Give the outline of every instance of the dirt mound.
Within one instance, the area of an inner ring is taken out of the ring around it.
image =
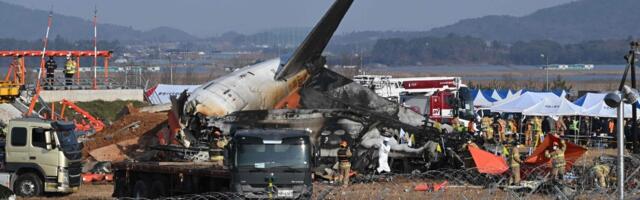
[[[116,144],[128,140],[135,139],[147,134],[154,134],[167,125],[167,113],[155,113],[137,112],[135,113],[131,113],[114,122],[111,126],[107,127],[102,131],[91,136],[84,142],[83,155],[86,158],[92,150],[93,150],[110,145]]]

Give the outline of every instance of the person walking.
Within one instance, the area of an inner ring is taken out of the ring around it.
[[[552,175],[555,181],[560,181],[562,180],[565,173],[566,160],[565,159],[566,144],[564,140],[560,139],[560,145],[556,142],[553,143],[552,150],[550,153],[549,150],[545,150],[545,156],[546,158],[550,158],[552,161]]]
[[[71,56],[69,53],[67,56],[67,61],[66,59],[64,74],[65,74],[66,84],[64,85],[68,86],[72,85],[73,81],[73,77],[75,74],[77,69],[77,64]]]
[[[48,60],[47,60],[45,64],[46,74],[46,84],[49,86],[53,85],[55,76],[54,75],[55,71],[57,68],[58,67],[57,64],[54,59],[53,56],[50,56]]]
[[[345,139],[340,142],[340,148],[337,153],[339,162],[340,178],[339,182],[343,185],[345,186],[349,184],[350,183],[349,179],[351,167],[350,158],[352,157],[352,153],[348,147],[348,143]]]
[[[521,178],[520,177],[520,163],[521,165],[522,161],[520,158],[520,153],[518,147],[518,143],[514,141],[514,144],[509,155],[509,162],[511,170],[512,173],[510,178],[509,183],[510,184],[520,185]]]
[[[378,161],[379,167],[378,165],[377,171],[378,173],[387,172],[387,173],[392,171],[391,170],[388,161],[388,156],[390,152],[391,148],[389,143],[390,139],[388,137],[384,137],[380,145],[378,152]]]

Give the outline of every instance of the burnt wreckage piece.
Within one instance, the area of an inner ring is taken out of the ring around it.
[[[424,117],[400,106],[396,103],[388,100],[377,95],[369,89],[358,84],[330,70],[323,69],[315,72],[313,77],[300,88],[300,109],[295,109],[244,111],[235,112],[222,118],[207,118],[205,123],[207,127],[220,127],[227,132],[233,132],[233,129],[256,128],[282,128],[305,129],[310,131],[312,144],[316,146],[314,154],[318,168],[330,168],[334,163],[340,140],[347,140],[354,154],[352,158],[353,168],[363,173],[372,172],[377,164],[377,150],[384,136],[393,138],[391,144],[392,148],[391,159],[393,168],[403,172],[441,167],[458,168],[469,166],[460,155],[468,155],[462,145],[473,138],[465,134],[443,134],[429,125],[424,125]],[[410,147],[406,144],[399,144],[400,139],[399,132],[400,128],[414,135],[415,143]],[[437,151],[439,145],[443,151]]]

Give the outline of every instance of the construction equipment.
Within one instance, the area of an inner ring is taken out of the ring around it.
[[[88,131],[99,132],[103,130],[105,126],[103,122],[93,116],[88,112],[81,108],[71,101],[64,99],[61,102],[62,107],[60,113],[60,117],[61,119],[65,119],[65,111],[67,107],[73,110],[87,120],[88,120],[88,123],[87,123],[83,121],[75,121],[74,119],[76,126],[76,130],[83,131]],[[55,116],[51,116],[54,118],[55,120]]]
[[[0,103],[8,103],[12,102],[19,97],[21,89],[24,88],[25,80],[25,74],[24,57],[15,57],[11,63],[9,67],[6,75],[3,81],[0,81]]]

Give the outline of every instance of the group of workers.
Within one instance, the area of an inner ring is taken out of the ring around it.
[[[73,84],[73,78],[77,71],[77,64],[74,57],[72,57],[69,53],[66,58],[65,67],[63,71],[65,79],[65,85],[69,86]],[[54,85],[55,75],[55,71],[58,67],[56,61],[55,61],[53,56],[50,56],[48,60],[46,61],[45,65],[46,79],[45,84],[49,86]]]
[[[346,140],[342,140],[340,143],[340,147],[337,152],[339,171],[337,179],[338,183],[344,186],[348,185],[350,181],[349,179],[351,168],[350,158],[352,157],[352,153]],[[392,139],[387,137],[383,137],[379,145],[378,154],[378,166],[376,169],[376,173],[387,173],[392,172],[388,162],[388,157],[391,150],[390,140]]]
[[[562,181],[564,176],[566,167],[565,152],[567,148],[565,141],[561,139],[560,143],[554,142],[550,149],[545,150],[545,157],[551,160],[551,174],[554,181]],[[511,176],[509,180],[509,184],[520,185],[521,181],[520,174],[520,166],[523,162],[520,157],[520,152],[517,144],[513,145],[509,154],[508,162],[511,172]]]

